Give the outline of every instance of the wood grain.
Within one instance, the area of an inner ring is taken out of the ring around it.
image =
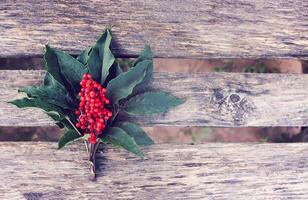
[[[92,0],[82,1],[64,0],[18,1],[2,0],[0,6],[0,57],[15,56],[25,56],[42,55],[43,47],[46,43],[77,55],[81,50],[93,43],[105,27],[112,24],[114,28],[115,43],[112,48],[118,56],[136,56],[146,43],[152,45],[156,57],[220,58],[297,58],[308,59],[308,1],[298,0],[277,0],[273,1],[261,0],[252,1],[242,0],[183,0],[134,0],[100,1]]]
[[[56,150],[56,143],[26,143],[0,142],[0,175],[1,179],[0,186],[0,199],[131,199],[141,200],[152,199],[268,199],[307,199],[308,165],[308,144],[221,144],[217,143],[198,145],[156,145],[144,150],[146,158],[141,160],[118,149],[102,149],[96,155],[99,170],[96,183],[88,180],[88,165],[86,159],[86,152],[81,144],[70,146],[64,150]]]
[[[152,117],[140,117],[130,118],[130,120],[137,122],[144,126],[207,126],[230,127],[261,126],[308,126],[308,75],[298,74],[256,74],[234,73],[196,73],[192,74],[182,73],[154,73],[153,82],[150,89],[167,91],[180,98],[185,100],[185,103],[171,110],[165,114]],[[23,94],[17,94],[17,89],[25,86],[39,84],[43,79],[44,71],[0,70],[0,126],[46,126],[54,124],[43,112],[37,109],[20,109],[4,102],[22,97]]]

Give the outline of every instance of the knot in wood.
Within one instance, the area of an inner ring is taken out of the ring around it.
[[[221,120],[232,120],[234,124],[241,125],[245,124],[245,120],[248,114],[252,112],[254,109],[254,107],[251,101],[244,96],[241,96],[233,91],[225,91],[222,89],[215,89],[212,98],[212,102],[220,113],[221,115]]]

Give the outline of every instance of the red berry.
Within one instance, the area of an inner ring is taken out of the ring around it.
[[[92,132],[88,142],[95,143],[97,138],[93,131],[95,130],[96,134],[101,134],[105,127],[105,123],[113,114],[107,109],[103,106],[110,104],[110,101],[106,98],[105,94],[107,90],[98,83],[92,79],[92,74],[84,74],[82,79],[80,83],[81,89],[79,93],[80,99],[79,106],[75,113],[78,117],[78,121],[75,127],[83,129],[81,130]]]
[[[90,97],[92,97],[92,98],[96,96],[95,92],[93,91],[90,92]]]
[[[95,144],[96,144],[96,137],[94,133],[93,132],[90,134],[90,138],[88,140],[90,143]]]
[[[92,79],[92,75],[91,74],[87,74],[87,78],[90,79]]]

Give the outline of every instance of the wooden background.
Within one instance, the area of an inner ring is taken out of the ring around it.
[[[14,58],[41,57],[46,43],[76,55],[83,49],[93,43],[106,26],[113,24],[115,42],[113,48],[117,57],[135,57],[146,43],[151,45],[156,57],[189,58],[273,58],[308,59],[308,2],[300,0],[253,1],[237,0],[160,0],[77,1],[68,0],[16,1],[2,0],[0,4],[0,59]],[[0,142],[0,199],[174,199],[307,199],[307,144],[224,144],[184,145],[156,145],[144,150],[147,159],[141,161],[119,149],[106,149],[97,154],[99,171],[97,182],[92,182],[87,179],[88,174],[85,149],[80,146],[71,146],[63,151],[56,151],[56,143],[26,143]],[[210,73],[206,74],[156,73],[154,77],[153,88],[167,90],[180,97],[186,98],[186,103],[163,116],[155,118],[141,118],[133,119],[145,125],[245,126],[299,126],[308,124],[307,75],[250,74]],[[39,111],[17,109],[4,102],[17,97],[17,88],[39,83],[44,71],[8,71],[0,70],[0,126],[30,126],[51,125],[51,121]]]
[[[145,160],[138,159],[121,150],[109,149],[102,150],[96,155],[100,170],[96,182],[88,181],[88,166],[86,160],[86,153],[84,148],[80,148],[81,144],[72,146],[62,151],[57,151],[54,143],[19,143],[1,142],[0,146],[1,156],[0,162],[1,166],[0,175],[2,179],[0,183],[0,199],[131,199],[141,200],[148,199],[235,199],[307,199],[308,163],[308,144],[220,144],[188,145],[156,145],[148,149],[143,149],[146,156]]]
[[[233,127],[258,126],[308,126],[308,89],[304,86],[308,85],[308,75],[294,74],[250,74],[228,73],[196,73],[192,74],[184,73],[154,73],[152,89],[167,91],[180,98],[185,100],[185,103],[175,108],[163,115],[158,115],[151,117],[137,117],[129,119],[139,123],[144,126],[162,126],[166,125],[185,126],[200,126]],[[52,125],[55,123],[39,109],[20,109],[13,105],[10,105],[4,102],[17,98],[21,98],[23,94],[18,94],[17,90],[28,85],[34,85],[40,83],[43,79],[44,72],[37,70],[30,71],[4,70],[0,70],[0,91],[2,91],[0,106],[0,125],[21,126],[41,126]]]
[[[113,25],[116,44],[112,47],[117,55],[130,56],[136,56],[146,43],[152,46],[157,57],[223,58],[297,58],[308,59],[308,2],[304,0],[277,0],[273,1],[261,0],[250,1],[242,0],[205,0],[133,0],[101,1],[89,0],[85,1],[63,0],[21,1],[2,0],[0,6],[0,56],[21,56],[42,55],[43,47],[46,43],[76,55],[88,45],[92,44],[106,26]]]

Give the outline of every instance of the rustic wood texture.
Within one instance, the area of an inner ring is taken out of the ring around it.
[[[257,58],[264,57],[297,58],[308,59],[308,2],[304,0],[277,0],[273,1],[261,0],[252,1],[240,0],[226,0],[222,1],[212,0],[151,0],[147,1],[141,0],[95,1],[97,0],[77,1],[69,0],[65,1],[59,0],[52,1],[44,0],[38,2],[32,1],[18,1],[2,0],[0,6],[0,57],[21,55],[26,56],[41,55],[43,51],[43,46],[47,43],[67,51],[73,54],[77,54],[88,45],[92,44],[105,27],[109,25],[114,25],[114,33],[116,44],[112,47],[117,55],[136,56],[146,43],[152,46],[157,57],[221,58]]]
[[[143,161],[121,150],[105,149],[97,153],[98,175],[96,183],[88,180],[89,174],[86,158],[86,152],[82,144],[71,146],[63,150],[56,150],[56,143],[26,143],[0,142],[0,167],[0,199],[132,199],[239,199],[307,199],[308,167],[308,144],[225,144],[181,145],[156,145],[144,150],[146,156]]]
[[[181,73],[154,73],[152,88],[167,91],[180,98],[184,99],[185,103],[171,110],[165,114],[152,117],[136,117],[130,119],[146,126],[170,125],[181,126],[209,126],[232,127],[259,126],[308,126],[308,75],[298,74],[254,74],[232,73],[197,73],[193,74]],[[30,71],[6,70],[0,70],[0,126],[39,126],[52,125],[53,121],[38,109],[30,109],[32,108],[21,109],[4,102],[22,97],[24,94],[17,93],[17,89],[25,86],[39,84],[43,79],[44,71],[34,70]]]

